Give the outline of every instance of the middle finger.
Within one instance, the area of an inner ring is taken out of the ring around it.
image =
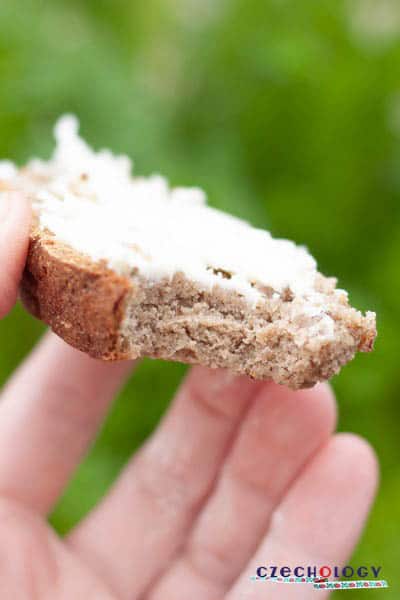
[[[71,545],[95,571],[103,574],[118,595],[123,598],[132,598],[142,594],[169,563],[183,544],[186,534],[205,499],[209,494],[231,442],[251,399],[260,388],[260,384],[244,377],[235,377],[226,372],[194,367],[182,386],[171,409],[155,434],[127,467],[111,492],[93,513],[68,538]]]

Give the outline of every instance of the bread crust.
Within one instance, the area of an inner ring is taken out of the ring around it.
[[[120,348],[119,328],[124,314],[124,302],[127,294],[133,290],[130,280],[117,275],[102,262],[96,263],[74,251],[69,247],[55,240],[51,234],[35,230],[31,233],[28,255],[20,289],[21,299],[28,311],[51,327],[54,332],[74,347],[96,358],[111,360],[126,358]]]
[[[106,360],[132,359],[143,356],[203,365],[215,368],[227,368],[238,374],[245,374],[257,379],[271,379],[294,389],[309,387],[332,376],[359,351],[371,351],[376,334],[374,314],[369,313],[365,316],[350,306],[345,298],[334,294],[335,280],[319,275],[318,289],[326,298],[326,311],[334,321],[335,335],[331,340],[316,339],[310,324],[298,322],[291,316],[291,296],[275,299],[267,296],[254,308],[235,292],[218,287],[206,291],[180,273],[169,279],[152,282],[133,272],[129,278],[117,275],[104,261],[96,262],[55,239],[51,233],[35,229],[31,235],[29,250],[21,285],[21,298],[28,311],[51,327],[53,331],[71,345],[95,358]],[[298,335],[306,337],[298,344]]]

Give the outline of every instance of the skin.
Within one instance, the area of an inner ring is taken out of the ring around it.
[[[340,565],[346,562],[358,540],[375,493],[378,469],[374,453],[364,440],[351,434],[335,434],[336,409],[333,394],[327,384],[296,392],[277,386],[202,368],[191,369],[157,430],[126,466],[103,501],[63,540],[46,524],[46,518],[91,444],[118,390],[132,370],[134,364],[126,362],[111,364],[96,361],[66,345],[53,335],[48,333],[3,389],[0,412],[0,587],[5,598],[16,600],[183,600],[255,600],[267,598],[303,599],[326,598],[326,594],[307,585],[281,585],[249,581],[259,565]],[[15,302],[27,250],[30,221],[29,207],[22,196],[0,194],[0,317],[4,317]]]

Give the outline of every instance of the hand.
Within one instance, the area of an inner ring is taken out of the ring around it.
[[[325,598],[325,593],[306,586],[254,582],[249,579],[260,565],[301,566],[341,565],[348,558],[359,537],[376,487],[377,471],[375,456],[366,442],[350,434],[335,435],[335,401],[327,384],[305,391],[293,392],[270,383],[261,383],[202,368],[193,368],[180,388],[171,407],[154,434],[123,470],[109,494],[63,541],[50,529],[45,520],[99,428],[116,392],[133,367],[130,363],[104,364],[75,351],[53,335],[47,335],[3,390],[0,412],[0,593],[6,600],[255,600],[267,598]],[[0,316],[4,316],[14,303],[27,247],[30,211],[21,197],[14,198],[5,217],[0,215]]]

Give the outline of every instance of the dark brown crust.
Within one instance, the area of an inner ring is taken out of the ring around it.
[[[21,286],[21,298],[28,311],[51,327],[54,332],[74,347],[95,357],[110,360],[124,358],[119,348],[119,326],[124,313],[124,301],[126,296],[132,289],[132,285],[128,279],[118,276],[103,264],[94,262],[87,258],[79,255],[67,246],[54,241],[52,236],[34,231],[31,236],[29,251]]]

